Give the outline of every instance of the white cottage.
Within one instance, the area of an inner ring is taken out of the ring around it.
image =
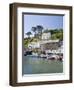
[[[32,43],[28,44],[28,47],[35,48],[40,48],[40,43],[38,42],[30,42]]]
[[[51,38],[51,36],[50,32],[48,33],[43,33],[42,36],[42,40],[47,40]]]

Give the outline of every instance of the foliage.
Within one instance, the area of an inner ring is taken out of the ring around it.
[[[27,32],[26,34],[28,37],[29,39],[31,34],[32,36],[32,33],[31,32]]]
[[[62,29],[56,30],[58,29],[55,29],[51,36],[51,39],[56,39],[63,40],[63,30]]]
[[[24,46],[27,47],[28,47],[28,44],[32,42],[36,42],[41,40],[42,36],[42,33],[50,33],[51,34],[51,38],[48,39],[54,40],[59,39],[59,40],[63,40],[63,29],[46,29],[44,30],[43,26],[39,25],[35,26],[37,27],[32,27],[31,30],[32,32],[27,32],[26,34],[28,37],[29,38],[25,38],[24,41]],[[30,37],[32,34],[33,31],[34,35],[34,37]]]
[[[36,27],[32,27],[32,29],[31,29],[34,33],[34,37],[36,37],[36,31],[37,31]]]
[[[38,38],[41,39],[43,30],[43,26],[39,25],[36,26]]]
[[[63,40],[63,29],[49,29],[51,30],[46,29],[45,31],[44,29],[44,33],[49,33],[50,31],[51,35],[51,39],[56,40],[56,39]]]

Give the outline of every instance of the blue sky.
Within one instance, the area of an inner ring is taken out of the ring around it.
[[[48,29],[46,28],[50,29],[54,29],[59,28],[57,29],[62,28],[63,28],[63,16],[57,15],[48,15],[50,16],[46,15],[24,15],[24,34],[28,32],[29,31],[31,31],[31,29],[34,25],[35,28],[37,25],[41,25],[45,28],[43,29]]]

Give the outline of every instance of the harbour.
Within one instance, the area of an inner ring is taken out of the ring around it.
[[[47,58],[43,58],[30,55],[26,56],[24,56],[24,60],[22,62],[22,75],[27,74],[38,74],[51,73],[62,73],[63,71],[63,62],[62,62],[58,60],[47,60]]]

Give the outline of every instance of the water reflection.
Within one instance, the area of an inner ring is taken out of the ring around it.
[[[37,74],[41,73],[39,74],[44,73],[62,73],[63,71],[63,62],[61,62],[57,60],[48,60],[45,58],[41,58],[29,56],[24,56],[24,58],[22,62],[22,72],[23,76],[25,74]]]

